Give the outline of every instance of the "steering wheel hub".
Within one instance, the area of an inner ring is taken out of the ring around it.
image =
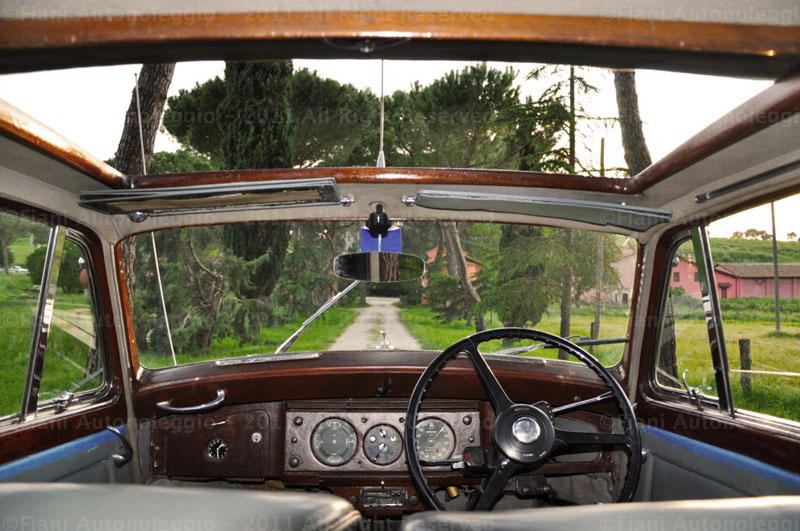
[[[538,423],[532,417],[522,417],[515,421],[512,427],[512,434],[517,441],[523,444],[530,444],[537,440],[541,433],[541,428]]]
[[[494,438],[497,448],[508,457],[520,463],[529,464],[538,462],[546,458],[552,449],[555,438],[555,432],[547,403],[538,403],[534,405],[517,404],[500,414],[495,422]]]

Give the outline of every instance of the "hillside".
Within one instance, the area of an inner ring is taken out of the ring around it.
[[[753,262],[772,262],[772,240],[766,240],[719,238],[711,238],[710,241],[713,258],[715,263],[732,262],[736,263]],[[792,242],[778,241],[778,259],[780,263],[800,262],[800,242]],[[691,242],[685,242],[679,250],[689,255],[693,255]]]

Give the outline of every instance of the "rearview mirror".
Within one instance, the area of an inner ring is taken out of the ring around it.
[[[424,261],[415,255],[384,252],[362,252],[339,255],[335,260],[334,265],[335,274],[340,278],[367,282],[380,283],[398,282],[419,279],[424,274]]]

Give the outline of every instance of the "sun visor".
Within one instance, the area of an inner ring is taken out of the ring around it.
[[[645,231],[658,224],[670,222],[673,214],[668,211],[629,206],[616,203],[546,198],[526,197],[485,193],[433,190],[421,190],[416,196],[414,204],[420,207],[439,210],[474,211],[499,212],[583,222],[595,225],[607,225],[640,232]]]
[[[109,214],[128,214],[134,217],[160,216],[187,213],[196,213],[304,206],[313,204],[320,205],[340,205],[340,195],[334,178],[315,179],[253,182],[144,189],[130,189],[87,191],[80,194],[80,206]]]

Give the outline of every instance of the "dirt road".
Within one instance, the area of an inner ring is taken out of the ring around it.
[[[400,320],[400,309],[392,305],[400,299],[384,297],[367,297],[368,307],[358,309],[360,314],[353,323],[344,331],[330,348],[330,350],[373,350],[381,341],[380,330],[386,330],[386,342],[396,349],[421,350],[419,343],[410,334]]]

